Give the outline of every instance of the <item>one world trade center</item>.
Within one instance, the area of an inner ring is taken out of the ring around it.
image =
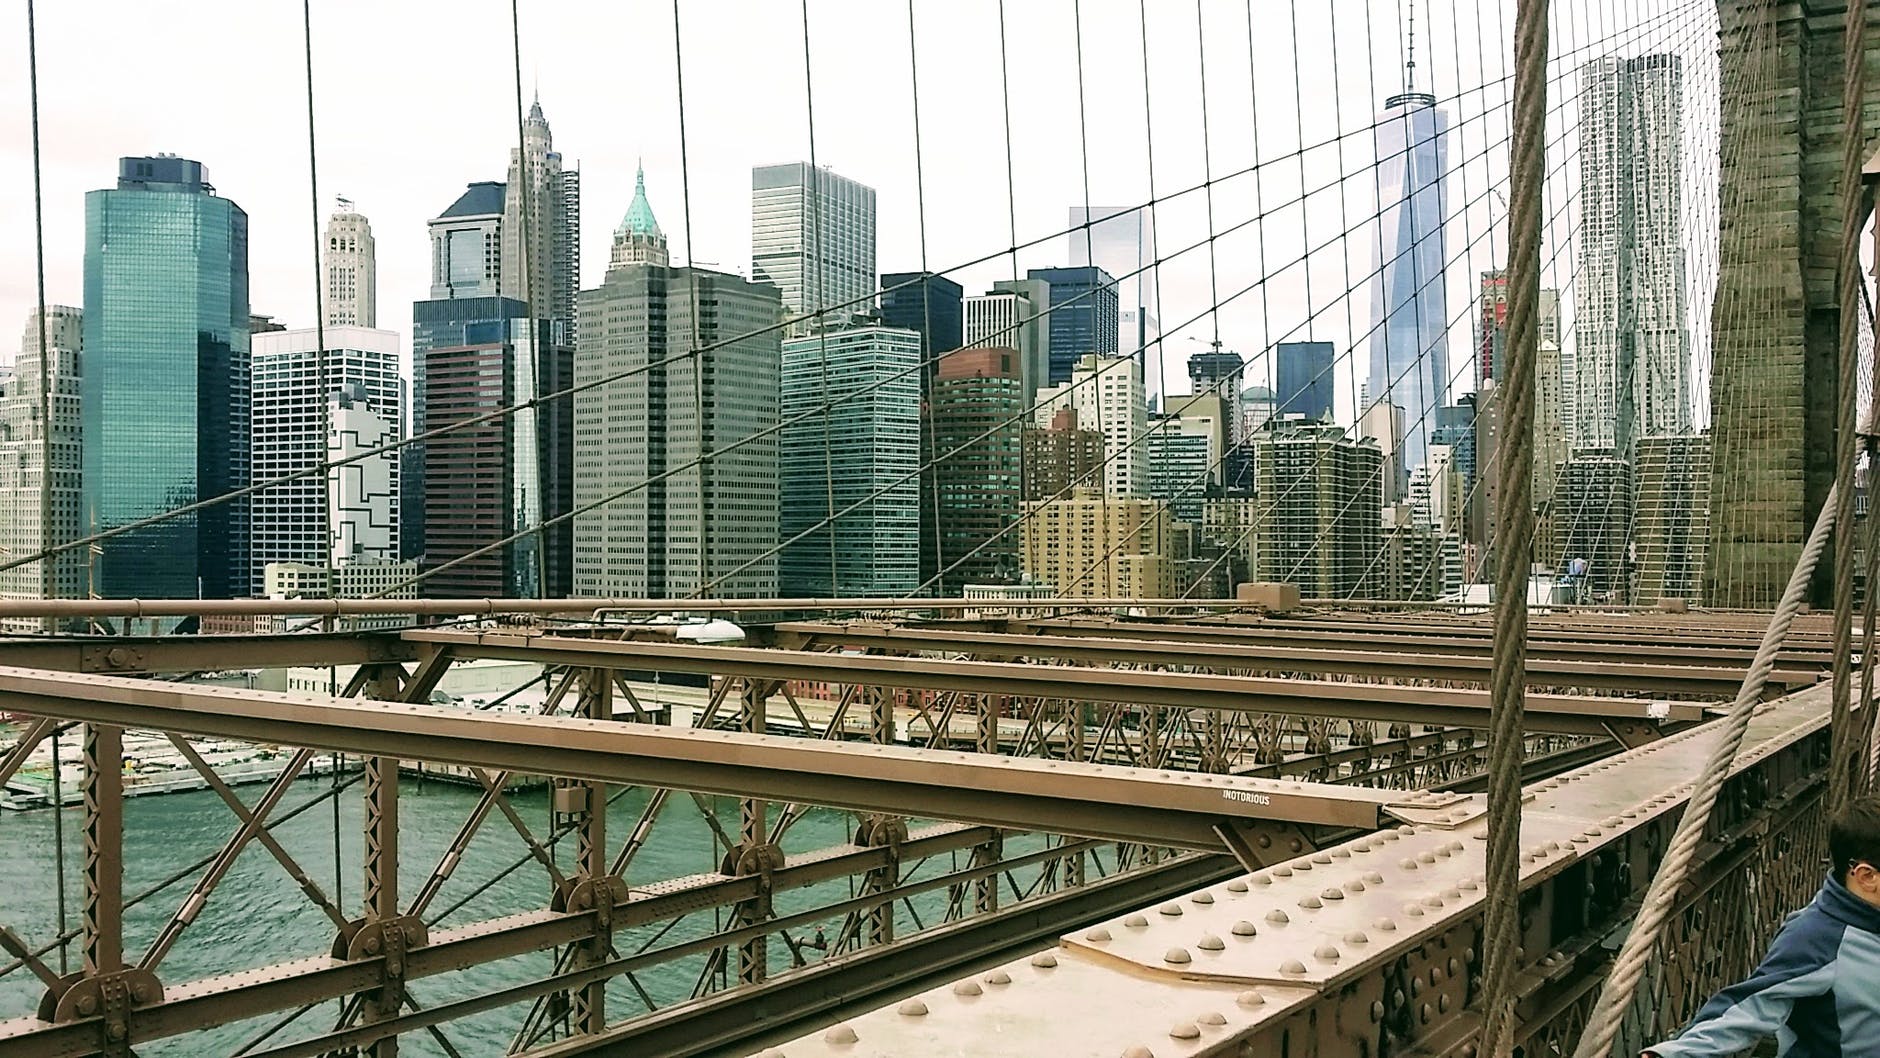
[[[1363,415],[1371,405],[1387,400],[1401,410],[1402,437],[1377,439],[1390,442],[1399,493],[1409,471],[1424,460],[1437,409],[1447,404],[1449,381],[1446,341],[1448,323],[1444,274],[1446,255],[1444,232],[1447,116],[1428,93],[1407,92],[1389,98],[1374,127],[1379,212],[1376,266],[1371,276],[1372,327],[1369,333],[1370,365]]]

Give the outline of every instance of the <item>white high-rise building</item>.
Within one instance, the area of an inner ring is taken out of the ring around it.
[[[1048,284],[1040,280],[999,281],[988,294],[962,298],[962,348],[999,347],[1013,349],[1017,354],[1026,407],[1034,403],[1039,389],[1048,383],[1050,340]]]
[[[79,308],[54,305],[45,310],[45,336],[50,356],[41,354],[38,312],[30,313],[12,376],[0,378],[0,550],[0,554],[19,558],[83,536],[80,481],[80,375],[83,319]],[[83,598],[87,592],[85,572],[88,553],[80,548],[45,561],[0,571],[0,599]],[[44,621],[27,619],[0,622],[0,627],[22,630],[48,628]],[[42,376],[46,382],[51,430],[43,430],[40,408]],[[51,488],[47,495],[45,475],[48,432],[51,446]]]
[[[1371,283],[1370,367],[1363,404],[1390,403],[1402,409],[1401,449],[1385,485],[1386,503],[1402,491],[1409,469],[1424,461],[1426,447],[1435,425],[1435,410],[1448,404],[1449,372],[1446,341],[1450,318],[1446,305],[1444,221],[1447,215],[1445,189],[1448,118],[1431,94],[1409,91],[1389,98],[1374,126],[1379,231],[1373,246],[1377,257]]]
[[[752,168],[752,280],[778,287],[787,317],[807,317],[828,309],[827,318],[839,321],[871,311],[877,281],[876,190],[838,174],[826,167],[814,169],[807,163],[797,162]],[[790,327],[790,334],[807,333],[809,320]]]
[[[575,297],[579,289],[580,184],[578,170],[564,168],[562,155],[554,150],[552,133],[537,98],[523,123],[523,147],[511,149],[502,207],[500,295],[529,304],[531,318],[552,320],[554,342],[574,344]]]
[[[1095,265],[1118,279],[1119,353],[1136,356],[1144,364],[1146,392],[1151,403],[1159,403],[1165,388],[1161,373],[1180,379],[1186,370],[1180,365],[1163,362],[1159,373],[1153,366],[1157,359],[1151,349],[1159,339],[1155,235],[1150,210],[1141,207],[1073,206],[1068,209],[1069,253],[1071,267]],[[1089,220],[1088,238],[1082,227]]]
[[[252,337],[252,457],[256,482],[282,477],[318,464],[335,445],[356,444],[355,452],[374,446],[361,440],[378,429],[360,418],[368,412],[384,429],[387,442],[402,437],[405,396],[400,370],[399,336],[396,332],[360,327],[327,327],[324,384],[321,379],[317,332],[312,328],[261,333]],[[335,468],[326,475],[305,477],[255,493],[252,501],[250,571],[251,592],[265,591],[265,567],[274,561],[323,565],[344,546],[347,555],[358,541],[365,558],[398,557],[399,465],[396,451],[369,458],[372,465]],[[343,496],[350,480],[362,494],[390,493],[352,510],[339,505],[332,508],[332,537],[322,539],[327,507],[337,487]],[[333,437],[335,429],[350,429],[354,440]],[[334,393],[347,394],[343,402],[332,401]],[[390,533],[389,550],[381,537]]]
[[[328,475],[328,502],[334,514],[330,554],[335,567],[357,562],[392,562],[398,559],[399,474],[397,452],[373,452],[399,439],[400,429],[376,410],[361,386],[347,385],[330,394],[327,403],[329,427],[326,457],[329,464],[370,454],[333,468]]]
[[[1657,53],[1630,59],[1600,58],[1580,67],[1581,235],[1576,283],[1572,388],[1573,435],[1575,448],[1607,450],[1625,459],[1638,437],[1687,434],[1691,429],[1690,370],[1685,326],[1686,268],[1681,219],[1681,157],[1682,95],[1680,58]]]
[[[374,237],[368,219],[356,211],[351,200],[341,196],[326,228],[324,249],[325,295],[325,325],[376,328],[376,270]]]
[[[1074,408],[1079,427],[1102,431],[1105,441],[1104,488],[1111,495],[1147,497],[1150,479],[1149,453],[1145,445],[1138,443],[1148,429],[1147,406],[1140,362],[1133,358],[1092,354],[1084,357],[1073,370],[1070,381],[1040,390],[1034,413],[1035,426],[1048,429],[1059,408]]]

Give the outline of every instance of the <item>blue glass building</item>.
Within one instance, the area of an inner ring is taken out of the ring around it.
[[[963,347],[963,288],[947,277],[928,272],[887,273],[881,276],[880,319],[886,326],[913,330],[922,335],[922,394],[928,393],[941,355]]]
[[[1049,283],[1050,316],[1049,384],[1056,385],[1070,381],[1074,369],[1083,357],[1090,354],[1117,355],[1119,346],[1119,303],[1116,281],[1099,266],[1029,269],[1028,278]],[[1129,351],[1141,358],[1140,350],[1133,348]]]
[[[1280,342],[1276,347],[1276,402],[1273,413],[1275,417],[1297,414],[1316,421],[1328,421],[1332,418],[1334,385],[1333,369],[1334,347],[1329,341]]]
[[[103,531],[249,485],[250,384],[247,214],[214,191],[200,162],[172,156],[120,158],[117,186],[86,195],[83,338],[87,365],[82,384],[82,524],[86,532]],[[94,567],[94,590],[108,598],[232,597],[247,591],[249,503],[237,499],[106,541]]]

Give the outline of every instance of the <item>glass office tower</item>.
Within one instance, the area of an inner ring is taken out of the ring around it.
[[[247,214],[214,191],[200,162],[162,155],[121,158],[117,187],[87,194],[84,272],[83,493],[81,519],[86,532],[102,531],[244,487],[249,483],[250,384]],[[113,538],[93,560],[93,589],[105,597],[230,597],[247,591],[248,502],[237,499]]]

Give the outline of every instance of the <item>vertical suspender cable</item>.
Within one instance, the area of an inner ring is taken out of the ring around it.
[[[325,309],[321,251],[322,246],[317,175],[317,147],[311,30],[310,0],[303,0],[303,36],[306,90],[312,259],[315,294],[315,398],[319,403],[315,416],[326,423],[327,435],[322,437],[320,461],[326,462],[326,446],[333,424],[329,418],[328,367],[324,331]],[[330,483],[332,470],[327,470],[319,482],[322,537],[320,567],[326,571],[328,597],[333,597],[335,586],[335,565],[333,557],[333,497]],[[343,900],[343,877],[341,847],[341,816],[339,799],[332,798],[332,828],[334,871],[334,899],[337,904]],[[336,790],[340,780],[342,757],[336,753],[331,758],[332,780]],[[328,695],[338,694],[336,667],[328,666]],[[321,619],[323,631],[333,631],[333,617]]]
[[[1833,606],[1832,743],[1828,804],[1835,809],[1845,803],[1855,790],[1854,762],[1865,764],[1864,747],[1857,745],[1851,697],[1854,575],[1858,529],[1854,517],[1857,450],[1857,403],[1861,301],[1865,281],[1860,268],[1861,236],[1870,203],[1862,185],[1866,4],[1849,2],[1845,28],[1842,171],[1843,227],[1839,261],[1839,361],[1837,373],[1836,494]]]
[[[39,409],[41,448],[40,550],[51,549],[52,434],[50,412],[51,351],[47,341],[46,321],[47,303],[45,288],[43,200],[36,42],[35,0],[26,0],[34,196],[35,256],[37,291],[36,321],[39,351]],[[61,975],[67,971],[66,937],[68,916],[64,856],[63,799],[60,771],[59,732],[55,727],[51,737],[55,881],[59,943],[58,958]],[[57,598],[59,558],[44,558],[41,575],[45,598]]]
[[[1549,0],[1520,0],[1516,15],[1513,128],[1511,148],[1508,283],[1509,307],[1503,426],[1499,443],[1497,537],[1504,550],[1496,568],[1495,629],[1490,688],[1488,831],[1484,957],[1484,1033],[1481,1054],[1496,1058],[1512,1053],[1512,1010],[1519,926],[1520,769],[1523,753],[1528,564],[1531,560],[1533,521],[1531,508],[1534,392],[1533,380],[1538,331],[1541,207],[1545,181],[1546,68]]]
[[[517,174],[520,185],[519,232],[517,238],[522,300],[527,308],[528,346],[531,406],[525,412],[536,420],[532,432],[536,450],[527,455],[539,468],[543,443],[540,368],[544,335],[552,343],[555,338],[553,325],[538,327],[538,319],[549,319],[539,312],[532,240],[532,212],[540,206],[532,197],[533,172],[528,160],[521,72],[518,0],[511,0],[512,51],[517,139]],[[534,543],[537,586],[537,597],[548,597],[550,593],[547,556],[548,538],[538,530]],[[548,517],[547,498],[538,469],[534,502],[544,504],[542,520],[535,523],[539,530]],[[499,294],[502,279],[499,266]]]

